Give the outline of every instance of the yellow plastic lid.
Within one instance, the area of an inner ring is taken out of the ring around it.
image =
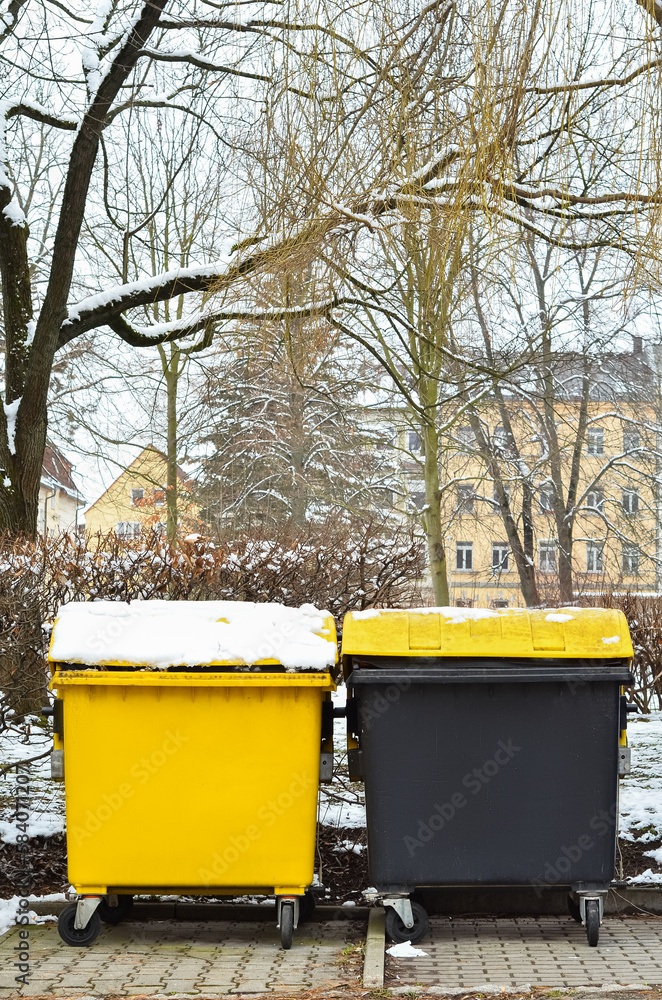
[[[612,609],[571,607],[539,610],[447,608],[377,609],[349,613],[344,617],[342,648],[343,658],[359,655],[410,657],[500,657],[628,659],[634,656],[627,620],[622,612]]]

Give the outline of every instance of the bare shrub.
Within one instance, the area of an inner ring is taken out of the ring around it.
[[[655,596],[647,596],[629,592],[621,593],[608,592],[599,596],[583,599],[582,604],[601,607],[614,608],[623,612],[628,622],[634,650],[633,672],[635,679],[634,685],[627,692],[642,712],[647,713],[652,710],[662,708],[662,598]]]
[[[156,531],[138,541],[120,540],[113,534],[96,536],[90,541],[63,535],[45,541],[0,537],[0,690],[4,690],[11,708],[20,713],[37,710],[43,702],[47,680],[46,657],[49,625],[64,602],[106,599],[126,601],[138,599],[273,601],[295,606],[308,602],[329,610],[340,624],[345,611],[375,606],[407,606],[421,600],[416,585],[423,568],[422,543],[402,527],[387,532],[382,524],[355,525],[326,523],[296,532],[286,525],[276,537],[243,536],[223,542],[195,535],[173,547]]]

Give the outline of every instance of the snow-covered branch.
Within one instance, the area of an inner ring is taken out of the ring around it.
[[[67,118],[53,115],[40,105],[22,99],[14,105],[7,102],[4,117],[8,120],[13,117],[20,116],[26,117],[51,127],[67,130],[75,131],[79,125],[79,120],[72,118]]]
[[[145,326],[130,323],[122,315],[114,316],[107,321],[107,325],[127,343],[136,347],[147,347],[185,339],[202,330],[211,335],[214,329],[219,323],[243,320],[249,322],[269,322],[273,323],[296,319],[307,319],[328,315],[342,300],[331,300],[326,302],[295,309],[263,310],[202,310],[191,316],[170,322]]]
[[[121,285],[88,297],[70,307],[61,329],[60,347],[83,333],[107,324],[127,342],[135,346],[150,346],[184,338],[217,323],[237,320],[278,322],[287,319],[299,319],[323,316],[350,300],[334,298],[297,308],[269,310],[239,309],[234,310],[207,308],[175,321],[144,326],[131,323],[121,316],[126,310],[167,300],[183,294],[205,291],[232,279],[243,265],[229,266],[226,258],[209,264],[188,268],[180,268]]]

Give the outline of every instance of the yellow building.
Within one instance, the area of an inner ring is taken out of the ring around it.
[[[495,480],[501,477],[520,541],[534,566],[539,599],[551,604],[559,601],[559,516],[572,527],[572,578],[574,599],[615,589],[644,593],[660,590],[659,474],[657,431],[659,423],[654,374],[637,351],[631,355],[607,355],[603,366],[610,389],[593,392],[582,418],[579,399],[570,392],[553,402],[553,426],[545,421],[542,402],[511,395],[504,400],[513,438],[504,430],[503,413],[494,398],[483,401],[471,413],[467,410],[445,436],[441,467],[441,506],[451,603],[476,607],[523,606],[524,600]],[[415,430],[401,431],[397,443],[405,457],[401,464],[410,511],[426,504],[421,445]],[[567,489],[574,476],[577,484],[575,502],[570,504]],[[621,388],[615,392],[613,372],[619,367]],[[524,517],[528,505],[531,519]]]
[[[166,525],[166,498],[167,464],[165,455],[153,446],[148,446],[140,454],[87,510],[85,516],[85,529],[88,538],[99,533],[104,534],[114,531],[119,538],[139,538],[145,530],[155,529],[165,531]],[[191,499],[191,481],[182,470],[178,468],[178,518],[186,531],[195,527],[197,510]]]

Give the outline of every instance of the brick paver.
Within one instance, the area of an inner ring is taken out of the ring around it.
[[[423,958],[395,959],[387,955],[387,985],[404,990],[415,985],[434,987],[435,991],[480,989],[488,985],[509,990],[524,986],[571,987],[615,985],[662,985],[662,917],[606,917],[601,927],[598,948],[589,948],[583,927],[567,917],[485,918],[478,919],[431,917],[429,935],[417,946],[428,954]]]
[[[364,931],[364,923],[344,919],[336,921],[314,922],[298,928],[291,951],[281,950],[279,933],[272,923],[223,921],[207,922],[148,921],[124,923],[116,927],[104,926],[99,937],[91,947],[80,949],[68,947],[61,942],[54,923],[30,928],[31,975],[29,987],[15,988],[12,951],[17,941],[15,929],[0,939],[0,998],[50,993],[61,998],[76,993],[141,995],[182,993],[196,995],[279,991],[295,985],[305,988],[351,980],[351,975],[344,973],[341,959],[343,948]]]

